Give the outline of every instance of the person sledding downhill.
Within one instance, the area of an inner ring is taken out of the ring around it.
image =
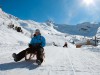
[[[30,45],[29,43],[29,48],[26,49],[18,53],[19,54],[13,53],[12,55],[14,59],[15,62],[17,62],[21,60],[22,58],[26,57],[26,54],[32,54],[30,53],[35,54],[36,54],[36,59],[37,57],[36,62],[38,65],[41,65],[43,61],[44,56],[43,58],[44,54],[44,48],[43,48],[46,44],[45,38],[42,36],[39,29],[36,29],[35,32],[34,36],[31,40]]]

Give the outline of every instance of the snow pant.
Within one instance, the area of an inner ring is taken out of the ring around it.
[[[17,54],[17,61],[19,61],[25,57],[26,56],[26,52],[29,53],[34,53],[32,54],[36,53],[37,60],[40,60],[42,64],[43,60],[44,53],[43,55],[44,49],[42,47],[40,48],[27,48],[27,49],[22,51]]]

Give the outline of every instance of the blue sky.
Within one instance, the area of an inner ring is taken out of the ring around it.
[[[99,9],[100,5],[100,0],[92,0],[92,2],[88,2],[85,0],[0,0],[0,4],[2,5],[2,9],[6,12],[18,17],[25,20],[30,20],[28,19],[34,20],[38,22],[43,22],[47,20],[47,19],[51,19],[52,20],[56,23],[61,24],[68,24],[73,25],[84,22],[100,22],[100,13],[99,15],[100,11]]]

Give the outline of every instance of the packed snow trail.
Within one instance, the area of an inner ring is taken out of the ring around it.
[[[17,53],[26,48],[28,47],[26,46],[1,46],[0,49],[0,75],[100,75],[100,57],[96,56],[95,53],[92,52],[87,50],[73,48],[67,48],[57,47],[49,46],[45,47],[45,60],[41,66],[37,66],[34,62],[35,62],[34,60],[26,62],[25,60],[24,62],[24,59],[19,62],[14,62],[12,57],[12,53],[16,52]]]

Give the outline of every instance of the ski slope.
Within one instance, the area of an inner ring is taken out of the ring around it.
[[[26,46],[18,46],[20,45],[14,46],[15,45],[10,46],[6,46],[6,47],[2,45],[0,48],[0,75],[100,75],[100,56],[95,54],[95,52],[92,52],[88,50],[83,49],[85,48],[77,49],[73,46],[72,46],[68,48],[57,47],[51,46],[46,46],[45,49],[45,60],[41,66],[37,66],[35,62],[35,59],[34,59],[30,61],[24,61],[24,59],[19,62],[14,62],[12,56],[11,56],[13,52],[16,52],[17,53],[26,48],[28,47]]]

